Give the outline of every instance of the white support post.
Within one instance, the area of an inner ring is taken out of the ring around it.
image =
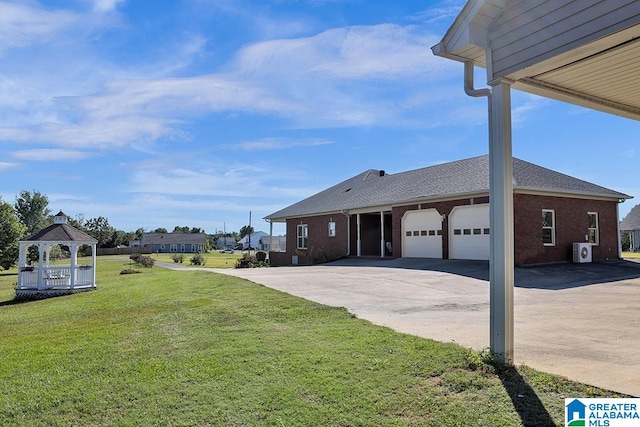
[[[43,269],[44,247],[43,243],[39,243],[38,246],[39,256],[38,265],[37,286],[38,290],[43,288],[43,273],[44,273]]]
[[[361,214],[358,213],[356,217],[357,227],[357,257],[361,257]]]
[[[380,245],[381,253],[381,258],[384,258],[385,254],[385,241],[384,237],[385,233],[384,220],[384,212],[382,211],[380,212],[381,230],[381,247]]]
[[[96,287],[96,259],[97,245],[94,243],[92,246],[92,286]]]
[[[514,323],[513,300],[514,278],[513,186],[513,174],[510,81],[499,80],[491,83],[492,89],[489,123],[490,211],[490,347],[503,363],[513,364],[514,342]]]
[[[76,271],[77,261],[77,253],[78,247],[76,243],[72,243],[70,248],[71,252],[70,267],[70,280],[69,284],[71,289],[74,289],[77,275]]]

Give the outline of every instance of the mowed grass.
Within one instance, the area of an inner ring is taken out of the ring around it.
[[[625,259],[640,259],[640,252],[623,252],[622,254],[622,258]]]
[[[23,426],[442,426],[532,426],[563,425],[564,397],[614,396],[614,394],[525,368],[497,370],[478,353],[460,347],[398,333],[355,318],[343,309],[323,306],[239,279],[203,271],[172,271],[156,267],[139,274],[119,275],[124,261],[98,258],[98,290],[87,293],[19,304],[12,303],[15,272],[0,272],[0,425]]]
[[[211,251],[211,252],[199,254],[205,258],[205,265],[200,265],[195,267],[220,268],[235,268],[236,260],[242,257],[242,251],[237,251],[233,254],[221,254],[216,251]],[[170,253],[152,253],[154,254],[147,254],[157,261],[169,263],[174,263],[172,256],[175,255]],[[183,256],[183,262],[179,265],[187,266],[191,266],[190,261],[194,254],[185,253],[183,254],[175,254]],[[126,255],[121,255],[120,258],[129,256]]]

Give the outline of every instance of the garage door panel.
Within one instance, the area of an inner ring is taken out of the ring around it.
[[[449,220],[450,233],[450,259],[489,260],[490,235],[489,222],[489,204],[481,205],[458,206],[451,212]]]
[[[411,211],[406,212],[403,218],[403,257],[432,258],[442,258],[442,222],[441,215],[434,209],[429,209],[425,210]]]

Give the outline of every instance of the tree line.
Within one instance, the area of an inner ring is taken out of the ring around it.
[[[40,192],[23,190],[17,197],[13,204],[5,201],[0,197],[0,270],[12,268],[18,262],[19,248],[19,241],[47,227],[53,223],[53,216],[49,206],[48,197]],[[143,233],[149,232],[160,233],[169,233],[166,228],[161,227],[151,231],[147,231],[141,227],[134,231],[127,232],[111,226],[107,218],[102,216],[94,218],[85,219],[83,214],[79,214],[74,217],[68,216],[68,224],[82,231],[96,239],[98,248],[112,248],[129,245],[131,241],[141,240]],[[205,233],[205,230],[199,227],[175,226],[172,233]],[[253,231],[253,227],[245,226],[239,232],[226,233],[224,237],[234,237],[236,240]],[[208,247],[214,247],[217,239],[220,235],[213,236],[207,235]]]

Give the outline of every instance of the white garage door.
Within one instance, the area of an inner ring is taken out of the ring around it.
[[[442,218],[436,209],[424,209],[426,210],[407,211],[404,216],[402,221],[403,243],[403,257],[432,258],[442,258]]]
[[[454,259],[488,260],[490,253],[489,204],[482,204],[480,205],[458,206],[453,209],[449,217],[449,231],[450,233],[449,258]]]

